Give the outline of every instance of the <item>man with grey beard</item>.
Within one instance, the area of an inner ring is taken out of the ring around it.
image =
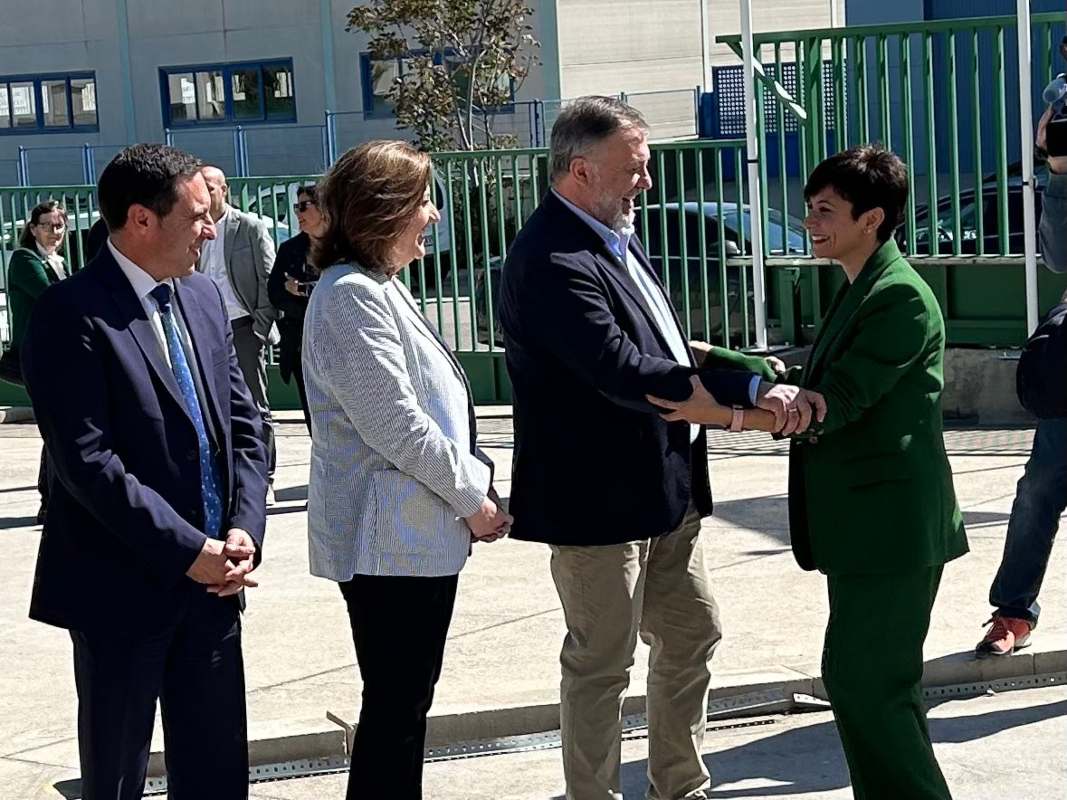
[[[706,566],[700,519],[712,513],[704,428],[665,420],[645,395],[679,401],[704,390],[734,409],[731,429],[743,429],[747,407],[772,411],[774,428],[786,434],[803,431],[811,421],[810,397],[795,387],[767,383],[748,368],[764,368],[763,361],[719,351],[720,368],[698,366],[672,306],[633,231],[636,197],[650,188],[648,128],[638,111],[613,98],[586,96],[565,107],[553,128],[551,146],[552,188],[514,241],[502,274],[500,314],[513,393],[515,434],[512,493],[513,537],[550,544],[552,573],[569,629],[562,648],[561,725],[567,800],[620,800],[621,711],[638,634],[651,646],[647,694],[650,799],[704,798],[712,782],[701,758],[711,657],[722,635]]]

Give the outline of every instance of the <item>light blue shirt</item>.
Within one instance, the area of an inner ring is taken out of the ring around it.
[[[645,300],[676,361],[683,365],[691,365],[692,361],[689,348],[677,324],[665,294],[648,270],[642,266],[629,246],[633,228],[616,231],[569,201],[553,189],[555,196],[571,210],[602,238],[609,250],[625,268]],[[761,378],[754,374],[748,388],[749,402],[755,407]],[[693,430],[699,432],[699,426],[692,426]],[[691,432],[694,441],[697,434]]]

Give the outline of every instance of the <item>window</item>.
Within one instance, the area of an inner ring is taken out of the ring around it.
[[[426,55],[426,51],[412,51],[409,56],[390,59],[375,59],[368,51],[361,54],[361,77],[363,100],[363,109],[365,117],[391,117],[394,113],[394,105],[389,97],[389,92],[396,79],[403,76],[414,58]],[[446,52],[443,61],[460,87],[465,87],[468,79],[466,66],[458,63],[450,52]],[[514,83],[508,76],[502,79],[501,88],[508,91],[510,98],[509,104],[495,109],[485,109],[494,113],[513,113],[514,107],[510,102],[514,102]],[[433,59],[435,64],[442,64],[442,57],[438,52]]]
[[[170,67],[160,69],[164,124],[168,127],[214,124],[251,124],[267,122],[296,122],[292,60],[279,61],[238,63],[185,67]]]
[[[0,77],[0,133],[95,131],[98,126],[95,92],[95,76],[91,73]]]

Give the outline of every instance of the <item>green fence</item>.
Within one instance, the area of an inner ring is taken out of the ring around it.
[[[1011,89],[1017,78],[1010,55],[1015,19],[1007,17],[763,34],[755,36],[762,66],[757,84],[769,335],[771,344],[805,344],[811,340],[829,297],[841,283],[840,269],[812,260],[803,227],[802,177],[826,154],[858,142],[880,139],[901,153],[911,169],[911,192],[901,239],[913,262],[931,285],[945,312],[950,345],[997,347],[1020,345],[1026,337],[1020,182],[1012,164],[1013,119]],[[470,152],[434,156],[434,191],[443,218],[429,236],[427,257],[401,273],[425,312],[459,354],[470,375],[479,403],[510,400],[495,309],[503,259],[515,235],[550,187],[547,149]],[[652,145],[653,189],[640,197],[638,232],[690,336],[737,349],[755,342],[745,142],[732,138]],[[7,261],[31,207],[44,198],[60,198],[71,212],[70,259],[76,268],[84,262],[85,234],[97,217],[93,186],[0,188],[0,282],[6,274]],[[299,185],[314,181],[314,175],[230,179],[233,203],[266,219],[279,243],[296,231],[291,208]],[[1034,74],[1050,72],[1060,14],[1035,14]],[[1051,306],[1067,286],[1067,280],[1042,269],[1038,288],[1042,309]],[[276,408],[296,407],[296,393],[281,383],[274,369],[270,384]],[[0,319],[0,341],[7,338],[6,315]],[[720,39],[739,49],[738,36]]]
[[[801,181],[789,178],[790,166],[803,177],[826,155],[858,143],[879,141],[897,151],[909,166],[909,201],[899,239],[915,265],[932,286],[945,312],[950,342],[955,345],[1006,346],[1022,344],[1026,336],[1023,242],[1016,17],[1008,16],[755,34],[757,134],[761,142],[762,206],[802,213]],[[839,274],[769,254],[768,269],[789,267],[799,295],[796,340],[809,339],[828,298],[840,283]],[[1039,92],[1052,75],[1055,52],[1065,24],[1062,12],[1031,15],[1034,120],[1040,115]],[[1063,293],[1064,280],[1041,269],[1039,281],[1040,308],[1047,309]],[[717,37],[741,56],[740,35]],[[1037,170],[1039,189],[1048,176],[1043,167]]]
[[[517,230],[533,212],[549,187],[546,149],[437,155],[435,159],[435,188],[443,219],[429,237],[428,256],[401,273],[425,312],[459,354],[472,379],[479,402],[504,402],[510,399],[494,305],[504,258]],[[744,143],[731,140],[657,144],[652,147],[653,190],[641,196],[636,226],[690,336],[735,348],[749,347],[755,342],[747,184],[743,181]],[[947,315],[951,344],[1016,345],[1025,338],[1023,271],[1019,257],[987,253],[967,264],[940,256],[918,255],[914,263],[938,291]],[[772,206],[767,212],[765,243],[769,254],[767,311],[771,344],[802,344],[810,340],[822,302],[840,283],[839,269],[811,261],[800,219]],[[85,234],[97,214],[92,186],[0,189],[0,228],[6,237],[0,260],[5,270],[12,237],[17,237],[29,209],[42,198],[59,197],[73,210],[68,248],[75,266],[82,264]],[[266,217],[278,242],[292,234],[292,203],[298,186],[315,180],[313,176],[270,176],[230,180],[234,205]],[[272,370],[271,387],[276,408],[296,408],[296,394]],[[1042,301],[1049,306],[1064,289],[1063,277],[1042,274]]]

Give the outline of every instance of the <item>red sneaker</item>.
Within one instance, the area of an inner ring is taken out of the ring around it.
[[[974,656],[979,659],[1011,655],[1014,651],[1028,646],[1032,629],[1032,625],[1027,620],[997,615],[995,615],[984,624],[991,624],[990,629],[976,647]]]

